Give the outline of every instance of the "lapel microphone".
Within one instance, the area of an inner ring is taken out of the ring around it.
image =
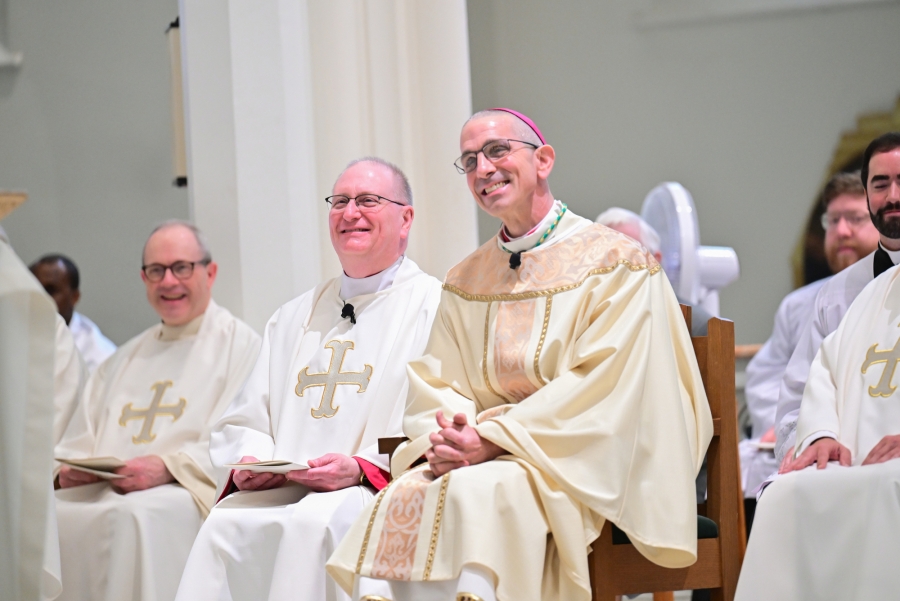
[[[515,252],[510,254],[509,265],[511,269],[517,269],[521,264],[521,252]]]
[[[351,324],[356,324],[356,319],[353,304],[345,303],[342,309],[341,318],[347,318],[349,317]]]

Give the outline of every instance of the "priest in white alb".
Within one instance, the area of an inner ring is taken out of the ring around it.
[[[375,492],[387,484],[389,458],[378,451],[378,438],[399,436],[407,388],[406,365],[423,353],[440,298],[440,282],[422,271],[404,254],[414,213],[408,180],[396,166],[379,159],[367,158],[352,162],[338,178],[328,199],[330,236],[344,273],[323,283],[278,309],[266,326],[261,354],[243,391],[213,430],[209,451],[222,480],[221,500],[213,509],[196,540],[176,598],[181,601],[331,601],[348,598],[325,574],[325,561]],[[279,473],[229,469],[228,464],[278,460],[293,464]]]
[[[449,272],[425,356],[409,366],[410,388],[402,429],[410,441],[393,455],[391,468],[396,478],[359,517],[328,563],[329,574],[356,599],[376,600],[588,601],[591,597],[588,569],[588,548],[608,519],[620,527],[645,557],[666,567],[684,567],[696,561],[696,503],[694,482],[712,433],[712,421],[688,332],[673,291],[653,256],[629,237],[578,216],[551,195],[548,180],[556,155],[529,118],[508,109],[478,112],[462,128],[458,166],[479,206],[504,222],[500,233]]]
[[[214,501],[215,479],[208,452],[209,431],[246,380],[259,351],[260,336],[210,298],[217,268],[199,231],[187,222],[171,221],[156,228],[144,246],[142,274],[150,304],[162,320],[122,346],[89,378],[80,404],[56,450],[57,458],[71,460],[110,457],[125,463],[105,478],[63,464],[57,476],[61,490],[56,493],[62,565],[63,600],[172,601],[196,532]]]
[[[900,400],[896,370],[900,357],[900,268],[893,267],[870,283],[855,299],[837,330],[826,338],[814,360],[801,403],[796,437],[798,454],[789,468],[790,472],[778,476],[761,497],[738,586],[736,599],[809,600],[892,599],[900,589],[900,546],[896,543],[900,525]],[[893,184],[900,190],[900,178]]]

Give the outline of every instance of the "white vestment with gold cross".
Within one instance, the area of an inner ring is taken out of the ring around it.
[[[214,501],[215,478],[208,452],[209,431],[244,383],[259,352],[260,338],[250,327],[211,300],[204,314],[182,327],[155,325],[119,348],[88,380],[82,400],[56,450],[57,458],[114,457],[123,460],[149,455],[160,456],[177,482],[121,496],[105,482],[56,491],[62,565],[63,599],[107,601],[172,601],[194,538]]]
[[[328,563],[329,574],[348,592],[361,577],[401,583],[391,591],[418,589],[406,597],[422,599],[421,587],[441,588],[474,567],[491,575],[499,601],[587,601],[591,598],[587,555],[606,519],[618,524],[647,558],[667,567],[689,566],[696,558],[696,503],[694,482],[712,433],[712,420],[688,332],[672,288],[653,256],[630,238],[567,212],[547,242],[522,254],[519,269],[510,269],[510,256],[492,239],[447,274],[438,314],[425,357],[410,364],[410,391],[403,427],[411,442],[393,455],[392,472],[398,477],[430,447],[429,434],[438,430],[434,415],[465,413],[480,435],[510,452],[496,460],[455,470],[436,480],[426,465],[414,468],[393,481],[361,515]],[[402,598],[387,591],[379,595],[392,599]]]
[[[440,299],[440,281],[422,272],[411,259],[402,258],[387,288],[342,299],[342,281],[347,277],[331,279],[280,308],[266,325],[260,357],[243,391],[213,430],[210,453],[219,473],[221,487],[229,481],[230,471],[222,466],[249,456],[302,463],[332,452],[357,457],[387,471],[389,458],[378,453],[378,438],[403,435],[401,424],[407,393],[407,364],[423,354]],[[347,529],[374,494],[368,486],[354,486],[333,492],[315,493],[300,485],[290,484],[276,490],[235,492],[216,504],[196,540],[178,594],[178,600],[331,601],[348,598],[325,574],[325,562]],[[355,324],[341,314],[346,301],[354,307]]]
[[[851,467],[842,467],[834,461],[821,471],[814,465],[803,470],[777,476],[760,497],[738,587],[736,599],[806,600],[895,599],[900,589],[900,547],[897,543],[900,521],[900,459],[872,465],[860,465],[884,436],[900,434],[900,300],[900,269],[894,267],[872,281],[855,299],[836,331],[825,339],[812,365],[802,399],[797,427],[798,454],[823,435],[834,438],[851,451]]]

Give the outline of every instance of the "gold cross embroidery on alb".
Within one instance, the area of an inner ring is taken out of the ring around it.
[[[295,389],[296,394],[300,397],[304,396],[304,391],[308,388],[319,386],[323,386],[323,392],[319,406],[311,410],[311,416],[317,419],[334,417],[340,407],[334,407],[334,396],[338,385],[357,385],[359,394],[365,392],[373,372],[373,366],[366,364],[362,372],[342,372],[341,370],[345,356],[348,350],[354,349],[354,343],[350,341],[331,340],[325,344],[325,348],[331,349],[332,353],[328,371],[323,373],[309,373],[309,366],[302,369],[298,375],[298,383]]]
[[[889,397],[896,390],[896,386],[892,386],[892,381],[897,365],[900,360],[900,340],[900,338],[892,349],[877,351],[878,343],[874,344],[867,350],[866,357],[861,369],[862,374],[866,374],[867,369],[873,365],[881,363],[885,364],[884,370],[876,386],[870,386],[868,390],[870,396],[875,397]]]
[[[145,409],[133,409],[131,402],[123,407],[122,414],[119,420],[120,426],[125,426],[129,420],[138,419],[143,419],[143,425],[138,435],[132,437],[133,443],[138,444],[151,442],[157,437],[152,431],[155,418],[161,415],[167,415],[172,417],[174,422],[180,418],[188,401],[181,397],[176,405],[161,405],[162,399],[166,390],[173,385],[173,381],[161,381],[153,384],[150,389],[155,393],[149,406]]]

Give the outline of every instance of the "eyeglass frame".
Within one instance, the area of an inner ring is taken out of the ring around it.
[[[842,220],[846,221],[848,226],[855,231],[856,229],[865,225],[865,218],[867,217],[871,220],[871,215],[866,213],[864,217],[862,212],[854,214],[863,218],[855,225],[848,217],[849,213],[840,213],[837,220],[834,224],[836,227],[840,222]],[[822,214],[820,223],[822,227],[823,231],[827,232],[829,228],[828,224],[831,220],[827,211]]]
[[[193,276],[196,265],[208,266],[213,260],[208,257],[197,261],[188,261],[180,260],[167,265],[156,263],[146,264],[141,266],[141,270],[147,280],[153,283],[157,283],[165,279],[166,271],[171,271],[174,277],[180,281],[185,281],[189,279]],[[186,277],[179,277],[175,272],[174,267],[180,264],[186,264],[190,265],[191,271]],[[154,279],[147,273],[147,269],[156,266],[162,267],[163,271],[159,279]]]
[[[359,212],[371,212],[377,210],[386,205],[380,202],[374,207],[362,207],[356,199],[363,197],[373,197],[404,207],[411,206],[408,204],[399,202],[373,193],[364,193],[355,197],[351,197],[342,194],[327,196],[324,201],[329,205],[330,211],[337,212],[344,212],[349,205],[351,201],[355,203]],[[348,200],[347,205],[342,209],[336,209],[333,204],[332,199],[340,197]]]
[[[470,171],[466,171],[464,167],[461,164],[462,158],[470,153],[464,153],[454,161],[453,165],[457,170],[459,174],[466,174],[476,170],[477,168],[477,156],[480,152],[489,161],[494,165],[496,160],[501,160],[513,152],[513,149],[509,148],[509,152],[496,159],[492,159],[483,151],[489,146],[501,142],[519,142],[536,149],[540,148],[540,146],[530,142],[514,139],[501,139],[490,140],[483,145],[482,148],[476,151],[471,151],[476,159],[476,166]]]

